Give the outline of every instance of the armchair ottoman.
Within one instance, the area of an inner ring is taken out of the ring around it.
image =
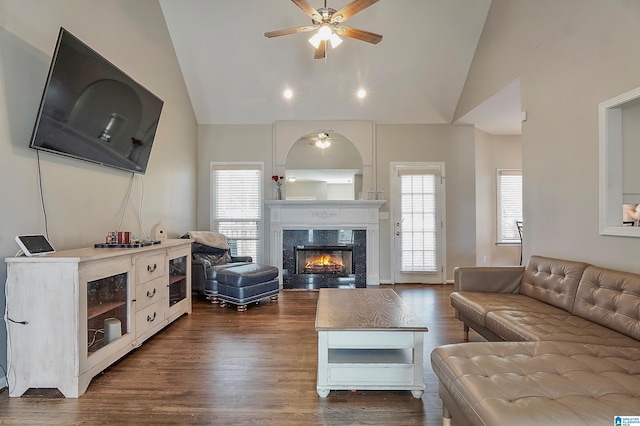
[[[231,304],[237,305],[237,311],[246,311],[248,303],[257,302],[264,298],[269,297],[271,301],[277,301],[279,292],[278,268],[273,266],[250,263],[232,264],[217,271],[218,294],[217,296],[221,307]]]

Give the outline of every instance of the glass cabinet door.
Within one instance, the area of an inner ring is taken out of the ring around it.
[[[123,273],[87,282],[87,343],[88,355],[94,353],[103,347],[128,333],[128,287],[129,273]]]
[[[187,255],[169,260],[169,307],[174,305],[187,298]]]

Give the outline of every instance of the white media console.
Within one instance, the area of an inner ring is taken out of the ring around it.
[[[22,396],[29,388],[57,388],[66,397],[77,398],[85,392],[92,378],[182,315],[191,313],[191,240],[185,239],[164,240],[161,244],[137,248],[85,248],[54,253],[48,256],[7,258],[7,280],[6,297],[8,324],[8,346],[7,350],[9,391],[11,397]]]

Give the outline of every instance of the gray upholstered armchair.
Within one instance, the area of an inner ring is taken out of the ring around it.
[[[241,263],[251,263],[253,259],[249,256],[231,256],[231,251],[227,239],[224,235],[215,232],[205,231],[190,231],[182,237],[194,239],[192,246],[192,291],[202,295],[213,303],[217,303],[218,285],[216,277],[219,270],[232,265],[235,266]]]

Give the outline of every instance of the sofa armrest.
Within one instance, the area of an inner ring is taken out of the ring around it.
[[[192,292],[203,293],[205,287],[206,273],[207,269],[211,266],[210,262],[203,259],[193,259],[191,266]]]
[[[505,293],[519,293],[521,283],[525,268],[524,266],[506,266],[504,267],[456,267],[454,270],[454,291],[469,291],[482,292]]]

